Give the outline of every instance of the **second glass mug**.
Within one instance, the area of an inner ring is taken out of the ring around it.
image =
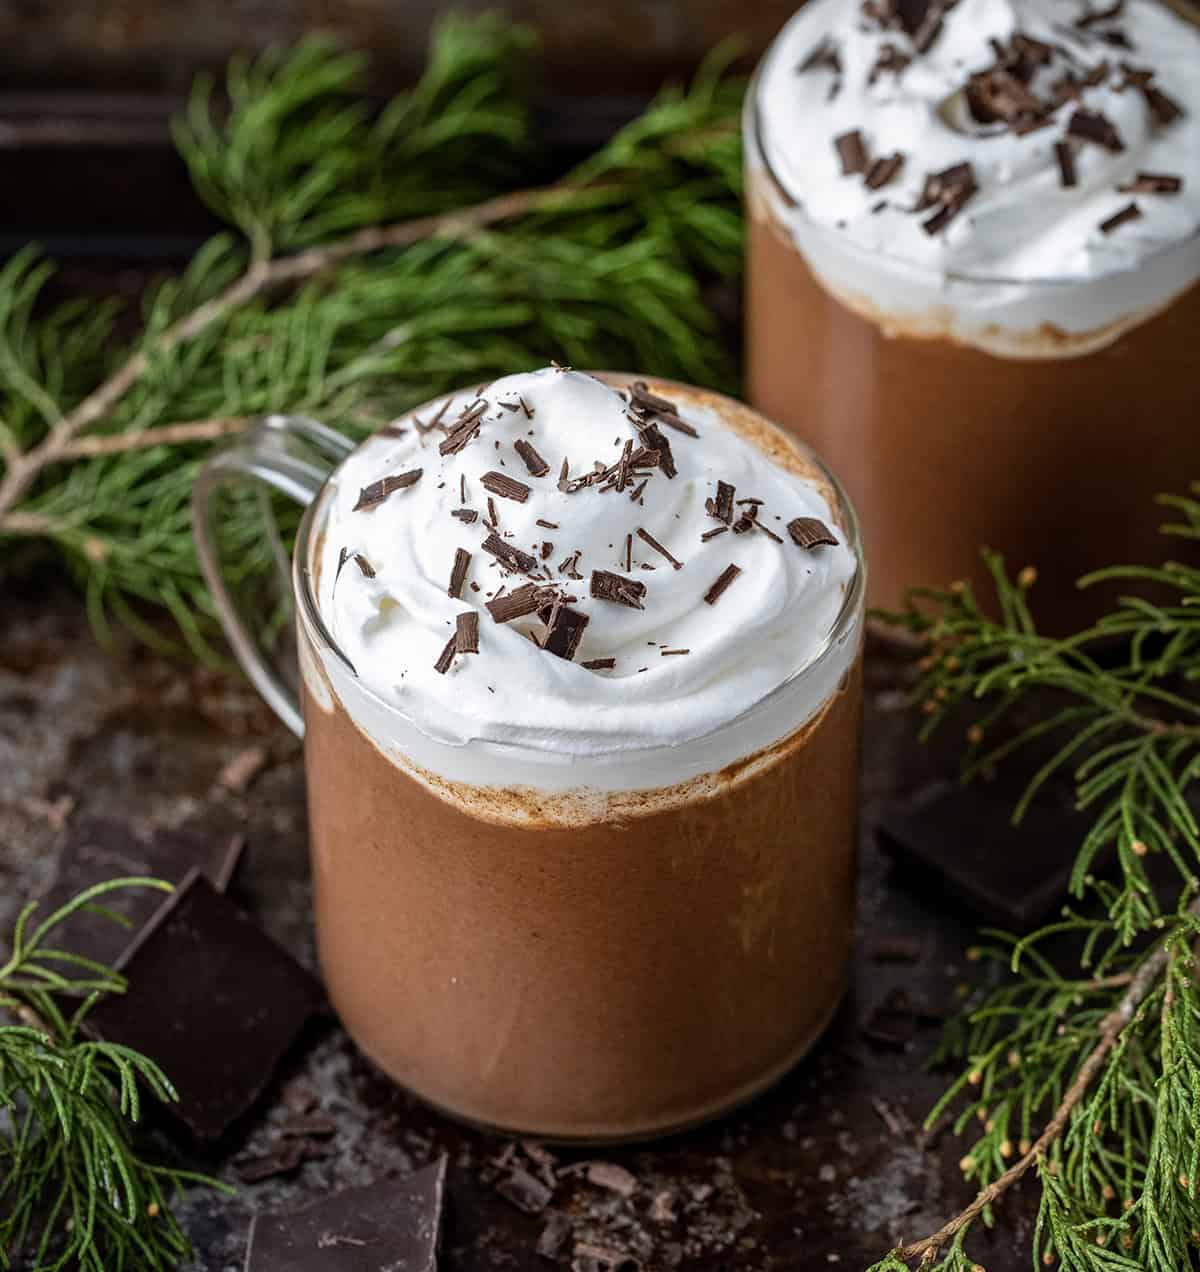
[[[304,737],[318,950],[331,1002],[360,1048],[399,1083],[435,1107],[477,1125],[565,1140],[608,1142],[665,1133],[714,1116],[754,1096],[793,1066],[824,1030],[843,993],[853,917],[864,573],[854,514],[835,480],[813,459],[835,496],[834,513],[858,565],[837,620],[814,658],[758,705],[780,741],[752,757],[723,752],[722,730],[695,743],[694,770],[721,778],[702,793],[659,792],[649,813],[617,794],[565,800],[556,814],[536,796],[540,780],[562,783],[552,754],[490,743],[493,780],[504,789],[503,807],[478,787],[467,805],[434,778],[439,745],[361,683],[328,631],[316,602],[313,569],[322,529],[323,492],[352,443],[312,420],[274,415],[208,462],[197,482],[192,509],[199,556],[222,623],[245,671],[288,728]],[[305,505],[290,572],[302,690],[298,695],[260,650],[227,586],[218,556],[211,501],[222,486],[250,478]],[[612,787],[601,756],[572,782]],[[523,783],[534,789],[528,809],[514,817],[512,795]],[[796,719],[799,699],[815,700],[821,707],[811,720]],[[696,391],[661,381],[653,386],[676,397]],[[386,756],[367,735],[371,733],[395,742]],[[706,393],[730,412],[748,409]],[[655,752],[637,757],[652,774]]]

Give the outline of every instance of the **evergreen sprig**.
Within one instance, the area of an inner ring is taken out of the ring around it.
[[[743,86],[721,74],[726,58],[713,59],[688,89],[665,89],[647,112],[575,171],[549,187],[510,189],[534,169],[535,138],[525,86],[532,74],[532,39],[526,30],[487,16],[442,24],[423,80],[374,114],[363,108],[364,62],[320,38],[231,67],[224,87],[229,109],[217,110],[212,85],[201,80],[175,135],[199,193],[233,228],[202,248],[185,272],[151,289],[132,343],[116,339],[117,307],[77,302],[43,316],[40,298],[52,266],[28,249],[0,269],[0,563],[22,539],[53,543],[82,582],[99,632],[115,619],[158,641],[163,628],[144,622],[145,603],[168,610],[197,655],[212,657],[210,609],[190,540],[188,502],[197,467],[213,443],[271,410],[311,414],[356,436],[443,390],[558,359],[580,366],[626,367],[730,388],[737,377],[702,289],[707,279],[736,277],[741,261],[739,105]],[[271,566],[261,526],[250,504],[223,521],[227,555],[247,575]]]
[[[934,1062],[962,1062],[961,1073],[930,1113],[929,1126],[955,1109],[954,1132],[971,1139],[960,1166],[980,1189],[972,1205],[937,1233],[893,1252],[871,1272],[898,1272],[916,1261],[927,1272],[969,1272],[975,1266],[964,1246],[975,1218],[992,1221],[991,1204],[1028,1171],[1035,1174],[1040,1194],[1033,1263],[1079,1272],[1180,1272],[1200,1266],[1200,1006],[1195,953],[1200,936],[1200,828],[1192,806],[1200,773],[1200,568],[1174,559],[1155,567],[1119,566],[1090,575],[1081,585],[1118,581],[1133,589],[1093,626],[1063,639],[1038,633],[1030,600],[1037,573],[1026,567],[1010,580],[1001,558],[991,555],[998,618],[982,610],[968,585],[921,593],[899,621],[928,642],[918,693],[928,732],[945,724],[963,703],[982,704],[986,712],[966,729],[968,778],[1033,745],[1049,748],[1015,813],[1017,821],[1045,783],[1067,772],[1090,823],[1077,854],[1068,904],[1050,927],[1020,939],[992,931],[970,954],[990,974],[970,1011],[950,1027]],[[1188,496],[1163,497],[1176,519],[1163,530],[1178,540],[1200,541],[1200,488]],[[1003,723],[1037,694],[1036,721],[1006,733]]]
[[[171,1197],[186,1184],[201,1183],[221,1187],[204,1177],[153,1163],[141,1155],[134,1138],[145,1095],[168,1102],[178,1098],[167,1076],[149,1058],[124,1046],[86,1039],[80,1026],[100,995],[124,991],[124,982],[111,968],[52,946],[53,935],[65,920],[84,908],[124,923],[102,900],[118,888],[145,887],[169,891],[169,885],[150,878],[129,877],[91,887],[37,923],[35,902],[24,906],[15,924],[10,957],[0,968],[0,1023],[0,1070],[0,1267],[42,1272],[68,1268],[92,1272],[148,1272],[175,1267],[191,1248],[170,1210]]]

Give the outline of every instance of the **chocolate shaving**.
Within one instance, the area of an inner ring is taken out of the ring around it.
[[[888,72],[899,75],[911,64],[912,58],[900,50],[897,46],[890,43],[886,43],[881,46],[875,62],[868,75],[868,84],[873,85],[881,75]]]
[[[1106,235],[1110,234],[1122,225],[1135,220],[1141,219],[1143,214],[1135,202],[1131,202],[1099,224],[1099,230]]]
[[[829,40],[822,40],[796,68],[798,73],[805,73],[818,69],[828,69],[840,74],[842,68],[839,53]]]
[[[457,632],[450,637],[434,665],[435,670],[440,674],[446,674],[453,663],[457,648]]]
[[[735,486],[718,479],[716,497],[706,500],[706,510],[709,515],[728,524],[732,522]]]
[[[462,588],[464,583],[471,559],[471,553],[460,547],[456,549],[448,589],[448,594],[452,599],[461,597]]]
[[[547,560],[554,550],[554,546],[553,542],[547,540],[542,543],[539,552],[539,556],[543,561]]]
[[[505,542],[494,530],[480,545],[482,549],[495,557],[512,572],[527,573],[537,568],[537,561],[535,557]]]
[[[1175,100],[1153,85],[1145,85],[1141,90],[1155,121],[1159,126],[1166,127],[1184,115],[1184,110]]]
[[[641,527],[636,530],[636,535],[671,563],[674,569],[678,570],[682,568],[683,563],[679,561],[656,539]]]
[[[481,419],[487,408],[487,401],[478,399],[462,410],[447,435],[439,445],[439,454],[446,455],[458,452],[479,434],[481,423]]]
[[[827,526],[820,519],[811,517],[797,517],[787,524],[787,529],[793,541],[802,549],[811,550],[818,546],[837,546],[839,542]]]
[[[573,659],[589,621],[589,616],[564,605],[554,609],[548,623],[549,629],[543,641],[543,650],[569,661]]]
[[[1117,188],[1119,192],[1170,195],[1179,193],[1183,187],[1183,178],[1175,175],[1139,172],[1134,180]]]
[[[610,571],[596,570],[591,573],[590,594],[595,598],[637,609],[643,609],[642,600],[646,593],[645,584]]]
[[[782,538],[772,530],[761,522],[756,520],[754,524],[756,529],[765,534],[776,543],[782,544]]]
[[[479,616],[477,611],[469,610],[459,613],[456,617],[456,629],[455,638],[457,654],[475,654],[479,652],[478,638],[479,634]]]
[[[451,516],[461,521],[465,524],[470,524],[475,522],[478,518],[478,514],[476,510],[469,508],[461,508],[452,510]]]
[[[551,1188],[521,1167],[517,1166],[512,1168],[508,1176],[500,1180],[496,1185],[496,1191],[520,1210],[530,1214],[538,1214],[545,1210],[553,1195]]]
[[[661,649],[660,652],[661,656],[671,656],[686,655],[690,653],[690,648],[679,648],[677,649]]]
[[[583,668],[591,670],[612,669],[615,665],[615,657],[605,657],[586,660],[580,664]]]
[[[870,166],[865,175],[864,182],[867,188],[873,190],[881,188],[889,183],[897,175],[903,164],[903,156],[899,151],[889,156],[877,158]]]
[[[495,495],[523,503],[527,500],[531,489],[528,485],[506,475],[493,470],[483,474],[480,481],[484,488]]]
[[[834,145],[839,157],[842,175],[848,175],[865,172],[868,165],[868,156],[861,132],[856,129],[839,135],[834,138]]]
[[[706,542],[715,537],[728,532],[729,527],[722,525],[705,532],[701,536],[701,541]]]
[[[644,478],[641,482],[630,494],[630,500],[635,503],[639,502],[650,478]]]
[[[672,479],[677,473],[669,441],[655,423],[639,424],[639,437],[647,448],[647,455],[652,452],[658,453],[657,466],[661,468],[668,478]]]
[[[730,563],[703,596],[704,601],[710,605],[714,605],[721,596],[735,580],[741,572],[740,566]]]
[[[485,602],[485,607],[496,623],[504,624],[535,612],[553,598],[553,590],[531,582],[510,593]]]
[[[922,228],[930,235],[940,232],[961,210],[978,189],[972,166],[968,161],[927,176],[921,197],[915,210],[920,211],[939,204],[935,213],[922,223]]]
[[[744,511],[737,521],[733,524],[732,529],[735,534],[744,534],[755,528],[757,515],[757,509],[753,506]]]
[[[651,392],[645,382],[639,380],[632,383],[630,387],[630,397],[634,406],[649,414],[654,415],[670,428],[694,438],[700,437],[698,431],[681,417],[675,403]]]
[[[392,438],[400,438],[406,435],[408,430],[402,426],[394,425],[388,425],[378,430],[377,436]]]
[[[577,566],[582,554],[581,550],[577,549],[567,558],[559,564],[558,570],[569,578],[574,579],[582,579],[583,575],[578,572]]]
[[[1124,0],[1115,0],[1110,6],[1104,9],[1086,11],[1075,19],[1073,25],[1078,29],[1084,30],[1094,25],[1116,19],[1122,15],[1124,8]]]
[[[1077,178],[1073,147],[1069,141],[1061,140],[1055,143],[1055,153],[1059,168],[1061,185],[1065,188],[1075,187],[1077,183]]]
[[[939,6],[930,6],[926,16],[912,36],[913,43],[918,52],[922,54],[926,53],[936,40],[942,29],[943,23],[943,12]]]
[[[558,523],[554,523],[540,518],[535,521],[535,524],[541,527],[549,529],[558,529],[559,527]]]
[[[1099,112],[1077,109],[1073,114],[1067,126],[1067,135],[1099,145],[1111,152],[1118,153],[1124,150],[1124,144],[1117,129],[1107,117]]]
[[[519,439],[514,442],[514,447],[525,464],[528,471],[534,477],[543,477],[550,471],[549,466],[536,450],[533,445],[523,439]]]
[[[376,577],[376,572],[374,568],[365,556],[359,552],[354,555],[354,560],[360,571],[365,577],[370,578]]]
[[[419,480],[423,473],[423,469],[415,469],[408,472],[385,477],[362,488],[353,509],[354,511],[370,509],[382,504],[389,496],[397,491],[411,487]]]
[[[627,572],[632,569],[632,534],[627,534],[625,544],[625,568]]]

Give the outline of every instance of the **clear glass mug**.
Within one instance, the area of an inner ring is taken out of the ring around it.
[[[1165,517],[1154,496],[1182,490],[1200,475],[1200,422],[1197,415],[1195,332],[1200,329],[1200,282],[1178,292],[1178,279],[1200,278],[1200,233],[1164,246],[1139,266],[1087,280],[1053,279],[1020,282],[965,273],[943,276],[860,247],[836,229],[807,217],[772,167],[764,140],[760,94],[770,50],[751,83],[743,113],[747,231],[745,328],[748,402],[813,446],[842,477],[858,511],[871,560],[870,605],[898,611],[909,588],[971,580],[981,601],[994,595],[980,549],[1002,552],[1011,574],[1029,564],[1038,570],[1032,609],[1046,630],[1066,634],[1092,621],[1115,596],[1117,587],[1076,588],[1080,576],[1120,561],[1156,562],[1181,549],[1158,534]],[[1084,306],[1085,312],[1127,312],[1133,318],[1073,337],[1045,326],[1039,314]],[[895,303],[888,313],[860,293],[862,277],[872,278]],[[1155,298],[1175,297],[1155,312]]]
[[[207,463],[196,484],[193,507],[196,547],[222,623],[245,672],[288,727],[304,738],[318,949],[331,1001],[354,1040],[389,1076],[436,1107],[476,1125],[566,1140],[612,1141],[668,1132],[721,1113],[756,1094],[790,1068],[823,1031],[843,994],[853,919],[864,574],[854,513],[831,475],[836,521],[857,555],[858,569],[835,624],[811,661],[753,709],[779,740],[753,756],[737,755],[729,729],[699,740],[686,758],[698,780],[664,790],[622,792],[602,756],[571,780],[582,788],[551,800],[540,791],[564,782],[562,758],[521,747],[488,744],[495,786],[451,787],[436,780],[439,745],[359,681],[322,620],[312,581],[328,479],[352,448],[343,437],[311,420],[273,415]],[[250,478],[304,505],[290,576],[301,675],[299,690],[262,650],[226,581],[211,520],[218,490]],[[626,755],[623,770],[654,773],[655,751]],[[802,719],[801,701],[820,704]],[[387,754],[372,740],[387,735]]]

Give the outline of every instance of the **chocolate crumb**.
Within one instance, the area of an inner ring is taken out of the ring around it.
[[[822,40],[796,68],[797,73],[804,73],[817,69],[828,69],[840,74],[841,65],[839,53],[829,40]]]
[[[434,665],[435,670],[440,674],[446,674],[453,662],[457,649],[457,633],[450,637]]]
[[[1110,234],[1122,225],[1135,220],[1141,219],[1143,214],[1135,202],[1131,202],[1099,224],[1099,230],[1106,235]]]
[[[535,557],[505,542],[494,530],[480,545],[482,549],[495,557],[510,571],[520,573],[527,573],[537,568],[537,561]]]
[[[493,498],[489,496],[487,501],[488,515],[488,522],[493,530],[498,529],[500,522],[498,511]]]
[[[461,597],[462,588],[471,559],[471,553],[460,547],[456,549],[448,590],[448,594],[452,599]]]
[[[679,648],[677,649],[661,649],[660,652],[661,656],[665,656],[686,655],[690,653],[690,648]]]
[[[394,492],[408,488],[415,484],[422,475],[423,469],[415,469],[405,473],[385,477],[361,489],[357,501],[352,510],[356,511],[371,509],[381,504]]]
[[[536,1245],[536,1252],[544,1258],[554,1260],[558,1258],[572,1234],[573,1226],[568,1216],[558,1213],[553,1213],[547,1219]]]
[[[591,670],[612,669],[615,665],[615,657],[605,657],[587,660],[579,664],[585,668]]]
[[[834,138],[834,145],[840,161],[842,176],[865,172],[868,165],[868,156],[861,132],[856,129],[839,135]]]
[[[741,572],[740,566],[730,563],[705,594],[703,600],[710,605],[714,605],[720,597],[735,580]]]
[[[464,507],[456,509],[451,511],[451,516],[466,524],[474,523],[478,518],[478,514],[476,510]]]
[[[558,529],[559,527],[558,523],[554,523],[540,518],[535,521],[535,524],[543,528],[552,529]]]
[[[543,561],[548,559],[553,552],[554,548],[553,542],[547,540],[542,543],[539,552],[540,557]]]
[[[595,569],[591,574],[590,593],[595,598],[637,609],[643,609],[642,599],[646,593],[646,585],[639,581],[626,578],[613,572]]]
[[[625,568],[627,572],[632,569],[632,534],[627,534],[625,544]]]
[[[514,1166],[506,1177],[500,1180],[496,1187],[496,1191],[520,1210],[530,1214],[540,1214],[550,1202],[553,1192],[547,1185],[519,1166]],[[568,368],[557,368],[564,371]]]
[[[1166,127],[1184,115],[1183,107],[1172,98],[1152,84],[1146,84],[1141,90],[1155,121],[1159,126]]]
[[[716,497],[706,500],[706,510],[709,515],[728,524],[732,522],[735,488],[732,484],[718,479]]]
[[[493,470],[482,475],[480,481],[484,488],[495,495],[523,503],[527,500],[531,489],[528,485],[506,475]]]
[[[722,525],[705,532],[701,536],[701,541],[706,542],[717,536],[728,532],[729,527]]]
[[[479,616],[476,610],[468,610],[457,614],[456,619],[456,651],[460,654],[474,654],[479,652],[478,638],[479,632]]]
[[[641,482],[630,494],[630,501],[636,503],[640,502],[643,493],[648,483],[649,479],[645,478]]]
[[[534,477],[543,477],[550,471],[549,466],[537,451],[533,445],[523,439],[519,439],[514,442],[514,447],[525,464],[528,471]]]
[[[776,543],[782,544],[783,541],[781,537],[760,521],[756,520],[754,524],[756,529],[765,534]]]
[[[1099,145],[1113,153],[1122,152],[1125,148],[1119,133],[1115,126],[1106,116],[1099,112],[1077,109],[1073,114],[1067,126],[1067,135]]]
[[[641,527],[636,530],[636,535],[671,563],[674,569],[678,570],[682,568],[683,563],[679,561],[656,539]]]
[[[1178,194],[1183,188],[1183,178],[1175,175],[1139,172],[1131,182],[1117,187],[1118,191],[1128,193],[1142,193],[1166,195]]]
[[[657,452],[658,456],[657,466],[661,468],[669,479],[673,479],[677,472],[669,441],[659,428],[653,423],[639,425],[639,436],[647,450]]]
[[[818,546],[837,546],[839,542],[830,530],[820,519],[811,517],[798,517],[788,523],[787,528],[792,540],[802,549],[811,550]]]
[[[1113,20],[1121,16],[1124,10],[1124,0],[1113,0],[1112,4],[1107,8],[1096,10],[1089,9],[1074,19],[1073,25],[1078,29],[1084,30],[1093,25]]]
[[[891,182],[900,170],[903,164],[903,156],[899,151],[889,156],[877,158],[870,166],[866,173],[864,180],[867,188],[874,190],[881,188]]]
[[[1061,185],[1065,188],[1075,187],[1077,183],[1077,176],[1074,155],[1074,150],[1070,142],[1065,140],[1061,140],[1055,143],[1055,153],[1059,167]]]

